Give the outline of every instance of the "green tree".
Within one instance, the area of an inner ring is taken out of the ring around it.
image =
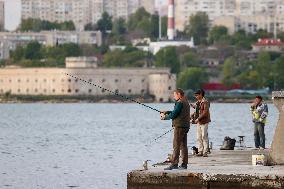
[[[38,19],[29,18],[27,19],[23,19],[18,29],[19,30],[23,32],[27,31],[31,31],[38,32],[44,30],[53,30],[55,29],[60,30],[75,30],[75,26],[73,22],[74,21],[67,21],[62,23],[52,22],[46,20],[42,20]]]
[[[34,19],[30,18],[28,19],[24,19],[22,20],[20,25],[19,26],[18,30],[23,31],[21,32],[27,31],[31,31],[38,32],[42,29],[40,28],[41,26],[41,20],[39,19]]]
[[[39,42],[33,41],[35,42],[31,42],[25,47],[17,47],[16,50],[11,52],[11,56],[13,60],[13,63],[24,67],[64,67],[65,65],[65,58],[68,57],[77,57],[82,55],[83,54],[81,48],[76,44],[72,43],[68,43],[61,45],[53,47],[45,47],[38,43]]]
[[[24,59],[20,61],[20,66],[23,67],[43,67],[43,65],[37,60]]]
[[[256,41],[261,38],[269,38],[273,37],[273,34],[266,31],[267,30],[259,29],[255,35],[254,40],[255,41]]]
[[[257,71],[260,76],[259,80],[260,84],[259,82],[261,88],[268,87],[270,82],[269,81],[274,78],[271,78],[271,69],[272,65],[270,61],[271,61],[270,53],[268,52],[260,52],[258,55],[257,59],[257,63],[256,68]]]
[[[95,31],[97,27],[95,24],[89,23],[85,25],[84,28],[85,31]]]
[[[125,50],[117,50],[110,52],[106,53],[104,57],[103,65],[107,67],[143,67],[147,62],[147,58],[148,58],[146,53],[133,47],[128,46]]]
[[[137,11],[129,16],[129,18],[127,24],[128,31],[130,35],[132,34],[136,36],[143,37],[148,37],[152,39],[152,40],[156,40],[159,36],[159,15],[155,13],[156,14],[151,14],[146,11],[144,7],[140,7],[142,8],[137,9]],[[167,32],[167,17],[162,17],[161,20],[161,25],[162,36],[166,36]]]
[[[112,33],[116,35],[120,35],[125,34],[127,29],[126,28],[126,24],[125,19],[121,18],[117,18],[119,19],[115,19],[113,23],[112,32]]]
[[[161,19],[161,31],[162,37],[168,36],[167,35],[168,21],[168,20],[167,16],[163,16]]]
[[[197,53],[189,51],[190,52],[187,52],[181,55],[181,64],[182,68],[189,67],[199,67],[200,65],[200,60],[197,54]]]
[[[239,75],[238,76],[238,80],[240,84],[243,88],[250,89],[257,89],[261,88],[260,77],[262,76],[255,70],[248,70],[243,72]]]
[[[274,90],[279,90],[284,89],[284,57],[282,54],[282,56],[278,58],[275,62],[275,63],[273,67],[273,82],[274,80],[273,86]]]
[[[3,67],[7,66],[6,65],[6,64],[5,60],[0,60],[0,68]]]
[[[17,46],[15,50],[10,52],[10,55],[14,62],[16,62],[20,60],[24,57],[25,51],[24,47],[20,46]]]
[[[283,43],[284,39],[284,32],[282,31],[281,33],[280,31],[277,35],[277,36]]]
[[[140,26],[141,28],[141,23],[139,22],[145,22],[145,20],[150,20],[150,14],[146,11],[144,7],[142,7],[138,9],[137,10],[133,15],[132,13],[129,17],[128,24],[128,28],[131,32],[132,31],[139,28]]]
[[[72,56],[79,56],[83,53],[82,52],[80,48],[77,44],[73,43],[68,43],[64,44],[60,46],[63,50],[64,51],[64,55],[65,57]]]
[[[193,67],[195,68],[188,68],[183,71],[178,75],[177,84],[177,85],[179,88],[196,90],[203,87],[201,86],[209,81],[208,76],[208,74],[203,70],[205,69]]]
[[[106,53],[104,57],[103,64],[104,66],[109,67],[124,67],[124,59],[123,52],[120,50],[114,50],[114,51]]]
[[[233,57],[230,57],[226,59],[223,66],[223,84],[227,85],[225,86],[230,86],[236,83],[236,79],[235,77],[237,72],[237,68],[236,61]]]
[[[208,35],[209,25],[209,20],[208,15],[204,12],[199,12],[195,15],[191,16],[189,20],[189,24],[185,27],[186,34],[194,38],[194,41],[196,45],[202,44],[206,44],[206,40]]]
[[[62,30],[69,31],[67,30],[72,31],[76,29],[75,27],[75,23],[74,25],[73,21],[66,21],[62,23],[61,22],[59,29]]]
[[[253,39],[251,37],[247,36],[246,32],[243,30],[239,30],[239,31],[234,33],[231,37],[232,38],[231,42],[233,46],[234,44],[238,50],[239,49],[250,50],[251,48],[251,44],[253,41]]]
[[[219,41],[223,38],[228,36],[228,29],[224,26],[215,26],[210,30],[209,35],[209,43],[214,44],[212,43],[217,42]]]
[[[175,47],[165,47],[167,48],[162,48],[155,56],[155,66],[160,67],[167,67],[171,68],[171,72],[174,73],[178,73],[180,70],[180,64],[178,58],[177,52]]]
[[[144,35],[150,37],[151,35],[151,25],[152,27],[150,17],[149,18],[147,17],[143,17],[141,21],[138,22],[137,27],[136,29],[144,32]]]
[[[159,36],[159,15],[157,14],[152,14],[150,20],[150,27],[149,36],[154,39],[157,39]]]
[[[112,30],[112,17],[106,12],[105,11],[102,15],[102,18],[98,20],[96,26],[97,24],[97,29],[101,31],[102,33],[106,33],[107,30]]]
[[[31,59],[29,60],[36,59],[40,59],[42,58],[41,49],[42,48],[41,44],[40,44],[36,41],[32,41],[34,42],[30,42],[25,49],[24,58],[27,59]]]

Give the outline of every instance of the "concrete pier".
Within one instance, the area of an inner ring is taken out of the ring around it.
[[[161,164],[157,164],[156,167],[150,167],[150,169],[146,171],[142,170],[134,170],[127,174],[127,189],[223,189],[227,188],[234,189],[245,189],[260,188],[264,189],[269,188],[284,188],[284,166],[252,166],[252,155],[259,153],[257,150],[235,150],[233,151],[213,151],[207,158],[203,157],[197,157],[189,156],[189,165],[187,170],[178,170],[164,171],[164,168],[168,165]],[[262,152],[260,153],[269,154],[268,150]]]
[[[272,148],[270,155],[272,159],[272,163],[280,165],[280,164],[284,165],[284,91],[276,91],[272,92],[272,98],[273,102],[278,109],[279,111],[279,118],[277,126],[275,132],[271,148]]]

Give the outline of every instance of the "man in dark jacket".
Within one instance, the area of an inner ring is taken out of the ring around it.
[[[184,94],[183,90],[179,89],[178,89],[174,91],[174,98],[176,102],[175,103],[174,110],[161,113],[160,116],[161,116],[161,120],[168,120],[172,119],[172,125],[174,128],[173,149],[173,154],[171,162],[171,165],[168,167],[164,169],[166,170],[179,169],[187,169],[188,159],[187,135],[190,125],[190,107],[188,101],[184,95]],[[180,151],[181,151],[182,160],[182,164],[178,167]]]
[[[209,101],[204,97],[205,93],[206,92],[202,89],[200,89],[195,92],[195,97],[197,100],[196,105],[192,105],[194,109],[195,108],[197,110],[195,115],[193,117],[193,122],[197,124],[197,135],[198,149],[199,153],[196,155],[199,156],[207,157],[208,149],[208,142],[209,144],[208,137],[208,127],[210,120],[211,122],[210,115],[210,110],[209,112],[210,105]]]

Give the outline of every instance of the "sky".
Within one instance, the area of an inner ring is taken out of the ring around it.
[[[5,4],[5,28],[8,30],[15,30],[19,24],[20,23],[21,15],[21,0],[4,0]],[[167,2],[167,0],[156,0],[156,6],[158,2],[162,2],[163,4]]]

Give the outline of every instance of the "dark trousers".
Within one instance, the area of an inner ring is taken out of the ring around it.
[[[264,128],[265,124],[263,123],[255,122],[254,125],[255,125],[254,130],[254,135],[255,147],[258,148],[260,147],[265,148],[265,137]]]
[[[181,151],[182,163],[184,164],[188,164],[188,155],[187,138],[187,133],[189,129],[190,128],[181,128],[175,127],[174,130],[173,147],[173,151],[172,164],[178,164],[179,160],[180,153]]]

